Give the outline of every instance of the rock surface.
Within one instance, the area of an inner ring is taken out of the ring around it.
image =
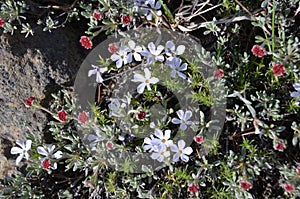
[[[51,97],[51,93],[57,92],[60,88],[71,87],[76,77],[76,74],[82,62],[89,51],[80,46],[79,39],[81,35],[84,31],[80,30],[75,26],[70,25],[64,28],[50,32],[43,32],[38,26],[35,30],[35,35],[27,38],[22,35],[16,34],[12,36],[5,34],[0,35],[0,137],[0,178],[14,172],[16,156],[11,156],[10,151],[11,147],[15,145],[16,138],[23,138],[27,129],[26,124],[30,126],[36,136],[41,135],[48,121],[46,113],[28,108],[24,107],[24,101],[30,96],[34,96],[41,101],[41,104],[47,106]]]

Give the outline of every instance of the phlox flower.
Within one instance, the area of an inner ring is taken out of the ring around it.
[[[189,156],[187,155],[190,155],[193,151],[194,150],[190,147],[188,147],[184,148],[186,143],[185,142],[184,140],[179,140],[178,142],[178,146],[174,144],[170,146],[171,151],[176,153],[173,156],[173,161],[176,162],[180,160],[178,159],[180,159],[185,162],[188,162],[189,160]]]
[[[162,11],[160,10],[161,6],[161,4],[159,0],[157,0],[157,2],[154,1],[156,0],[148,0],[148,4],[150,8],[151,9],[146,10],[146,9],[142,11],[144,11],[144,15],[146,15],[147,20],[150,20],[148,21],[152,20],[153,15],[153,11],[157,16],[161,16],[162,15]]]
[[[300,83],[296,83],[292,86],[294,87],[296,91],[295,91],[291,93],[291,97],[299,99],[297,100],[300,101]]]
[[[95,69],[89,70],[88,74],[88,78],[89,77],[96,74],[96,81],[97,83],[101,83],[103,82],[103,78],[102,78],[101,74],[107,71],[108,70],[107,67],[101,68],[97,66],[93,65],[90,66]]]
[[[26,140],[25,144],[21,139],[17,139],[16,142],[16,144],[20,147],[12,147],[10,152],[12,153],[10,154],[19,154],[19,155],[16,160],[16,165],[20,165],[19,164],[24,157],[25,155],[25,159],[28,160],[30,156],[28,152],[31,148],[32,141],[30,140]]]
[[[151,77],[151,73],[149,69],[147,68],[144,69],[145,76],[141,75],[142,74],[136,73],[134,75],[134,79],[131,81],[136,82],[141,82],[141,84],[139,84],[137,88],[137,92],[140,94],[144,92],[145,87],[147,87],[148,90],[152,90],[151,89],[150,85],[152,84],[156,84],[159,80],[159,79],[155,77]]]
[[[123,64],[126,65],[124,64],[130,63],[128,59],[129,59],[127,53],[128,55],[129,49],[127,46],[122,46],[117,53],[111,55],[111,59],[116,62],[116,66],[117,68],[121,68]]]
[[[189,111],[184,112],[183,110],[179,110],[176,112],[179,118],[178,120],[178,118],[174,118],[172,119],[172,123],[176,124],[180,124],[180,128],[184,131],[188,128],[186,127],[193,124],[193,122],[189,121],[188,121],[192,116],[192,112],[188,110]]]
[[[56,151],[54,154],[55,145],[50,144],[45,150],[45,148],[40,146],[37,148],[37,152],[41,155],[45,156],[45,157],[40,159],[41,162],[44,169],[48,170],[51,169],[55,170],[57,168],[57,164],[55,161],[52,166],[51,160],[52,161],[54,159],[60,159],[62,156],[62,152],[60,151]]]
[[[152,42],[151,41],[148,45],[148,49],[147,49],[144,47],[142,52],[140,53],[144,56],[148,57],[147,64],[150,64],[156,60],[162,62],[164,61],[164,57],[165,56],[161,55],[161,53],[164,49],[165,48],[161,45],[157,46],[157,49],[154,43]],[[149,52],[148,50],[149,48]]]
[[[187,70],[187,63],[185,63],[181,64],[181,59],[176,57],[171,60],[167,60],[166,62],[167,66],[168,64],[172,70],[171,73],[171,77],[174,78],[175,78],[177,74],[180,77],[184,79],[186,79],[186,75],[183,73],[181,72]]]
[[[144,151],[154,152],[158,152],[161,151],[162,146],[161,145],[161,139],[160,141],[157,137],[156,139],[153,135],[149,135],[151,136],[149,137],[144,138],[144,143],[145,145],[143,147]]]
[[[155,129],[155,136],[160,139],[162,145],[167,146],[165,147],[170,147],[173,143],[173,141],[171,140],[169,140],[171,136],[171,130],[165,130],[165,134],[160,130],[159,129]]]
[[[176,49],[174,42],[172,41],[167,41],[165,47],[165,51],[167,56],[169,57],[166,59],[172,61],[176,56],[181,55],[183,54],[185,50],[185,46],[183,45],[179,45]]]
[[[160,162],[161,162],[166,158],[164,157],[169,157],[170,155],[170,150],[169,152],[165,146],[161,148],[162,149],[157,152],[154,152],[151,154],[151,158]]]
[[[141,57],[140,53],[142,52],[142,47],[140,46],[136,46],[136,43],[132,40],[131,39],[128,43],[129,48],[130,50],[128,54],[128,61],[129,63],[132,62],[132,58],[133,56],[136,61],[141,61]]]

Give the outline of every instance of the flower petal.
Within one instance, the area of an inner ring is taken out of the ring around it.
[[[184,45],[180,45],[177,47],[176,54],[179,55],[183,54],[185,50],[185,46]]]
[[[185,162],[188,162],[189,161],[189,157],[187,155],[183,154],[181,156],[181,160]]]
[[[141,55],[137,53],[132,54],[134,55],[134,59],[137,61],[141,61]]]
[[[190,119],[192,115],[192,112],[189,110],[185,112],[184,118],[186,121]]]
[[[60,159],[62,156],[62,152],[61,151],[57,151],[54,155],[53,153],[53,158],[58,159]]]
[[[123,60],[121,59],[119,59],[116,63],[116,67],[119,68],[121,68],[123,64]]]
[[[23,153],[23,149],[22,149],[18,147],[12,147],[10,153],[13,154],[18,154]]]
[[[138,84],[137,91],[139,94],[143,93],[146,85],[146,83],[143,83],[139,85]]]
[[[48,152],[42,147],[41,146],[37,147],[37,152],[42,155],[47,156],[48,156]]]
[[[189,155],[193,152],[193,149],[190,147],[188,147],[184,149],[183,152],[184,154]]]
[[[183,123],[180,124],[180,130],[181,128],[184,132],[187,128],[187,125]]]
[[[96,82],[98,83],[102,83],[103,81],[103,79],[100,73],[96,73]]]
[[[174,51],[175,50],[175,46],[174,42],[170,40],[171,41],[167,41],[165,47],[166,45],[166,48],[171,50]]]
[[[184,119],[184,111],[183,110],[179,110],[176,112],[179,118],[180,119]]]
[[[159,138],[159,139],[163,139],[163,133],[160,129],[156,129],[155,132],[155,136]]]
[[[116,61],[120,59],[120,56],[117,54],[112,54],[110,58],[114,61]]]
[[[173,152],[178,152],[179,149],[178,148],[175,144],[171,145],[170,146],[170,150]]]
[[[19,155],[16,159],[16,165],[20,165],[19,164],[23,158],[24,156],[23,152],[22,154]]]
[[[174,118],[171,120],[173,124],[180,124],[181,122],[182,121],[177,118]]]
[[[152,77],[149,81],[149,83],[153,84],[157,84],[155,83],[159,82],[159,79],[155,77]]]
[[[147,68],[145,68],[144,71],[145,75],[145,79],[150,79],[151,77],[151,73],[149,69]]]
[[[296,83],[292,86],[294,86],[295,90],[300,91],[300,83]]]
[[[155,46],[153,42],[151,42],[148,44],[148,48],[151,54],[155,54]],[[151,13],[151,17],[152,19],[152,15]],[[148,18],[146,19],[150,20]],[[148,14],[147,18],[148,16],[149,16]]]
[[[185,141],[183,140],[179,140],[178,143],[178,148],[182,150],[184,149],[185,145]]]
[[[174,153],[173,160],[174,162],[178,162],[179,160],[180,155],[177,153],[175,155]]]
[[[135,74],[134,75],[134,79],[131,81],[136,82],[143,82],[144,83],[146,79],[145,78],[143,75],[137,73]]]
[[[165,134],[164,138],[168,140],[169,138],[170,140],[171,134],[171,130],[165,130]]]
[[[88,75],[89,78],[92,74],[93,75],[97,73],[97,69],[91,69],[93,70],[89,70]]]
[[[296,97],[300,98],[300,94],[297,92],[293,92],[291,93],[291,97],[297,98]]]
[[[18,139],[16,141],[17,146],[18,144],[23,150],[25,147],[25,145],[23,141],[24,140]]]
[[[25,147],[26,152],[27,151],[31,149],[32,141],[30,140],[26,140]]]
[[[29,160],[30,155],[28,154],[30,153],[25,152],[27,153],[24,153],[26,160]]]
[[[136,44],[135,43],[133,40],[131,40],[128,42],[128,46],[132,49],[134,49]]]

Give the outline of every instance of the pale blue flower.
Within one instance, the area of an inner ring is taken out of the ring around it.
[[[176,145],[171,145],[170,148],[172,152],[176,152],[175,153],[173,156],[173,161],[175,162],[179,161],[179,157],[182,161],[187,162],[189,161],[189,156],[187,155],[190,155],[193,151],[194,150],[190,147],[188,147],[184,148],[186,143],[185,142],[184,140],[179,140],[178,142],[178,146]]]
[[[141,84],[139,84],[137,88],[137,92],[141,94],[142,93],[143,93],[146,86],[148,90],[151,90],[150,84],[156,84],[159,80],[159,79],[155,77],[151,77],[151,73],[148,68],[145,68],[144,70],[145,76],[141,75],[142,74],[136,73],[134,75],[134,79],[131,81],[136,82],[141,82]]]
[[[157,46],[157,49],[154,43],[152,42],[151,41],[148,45],[148,49],[147,49],[144,47],[143,51],[140,53],[144,56],[148,57],[147,64],[150,64],[156,60],[162,62],[164,61],[164,57],[165,56],[161,55],[161,53],[164,49],[165,48],[161,45]],[[148,50],[149,48],[149,52]]]
[[[291,97],[297,98],[299,102],[300,100],[300,83],[296,83],[293,85],[296,91],[295,91],[291,93]]]
[[[19,154],[19,155],[16,160],[16,165],[20,165],[19,164],[24,157],[25,155],[25,159],[28,160],[30,156],[28,152],[31,148],[32,141],[30,140],[26,140],[25,144],[21,139],[17,139],[15,143],[21,147],[12,147],[11,150],[11,154]]]
[[[130,61],[128,57],[128,52],[131,50],[126,46],[122,46],[116,54],[112,54],[111,57],[112,60],[116,62],[116,66],[117,68],[121,68],[123,65],[124,63],[124,65],[131,62],[128,61]]]
[[[179,110],[176,112],[179,118],[178,120],[178,118],[174,118],[172,119],[172,123],[176,124],[180,124],[180,127],[183,131],[187,129],[187,126],[191,125],[194,123],[190,121],[188,121],[192,116],[192,112],[188,110],[189,111],[184,112],[183,110]]]
[[[185,50],[185,46],[183,45],[179,45],[176,49],[174,42],[172,41],[167,41],[165,47],[166,55],[169,57],[166,59],[172,61],[176,56],[181,55],[183,54]]]
[[[175,78],[177,74],[180,77],[184,79],[186,79],[186,75],[183,73],[181,72],[187,70],[187,63],[185,63],[181,64],[181,59],[176,57],[171,60],[167,60],[166,62],[167,66],[168,64],[172,70],[171,73],[171,77],[174,78]]]
[[[98,67],[98,66],[93,65],[91,66],[95,69],[89,70],[88,75],[89,78],[91,75],[95,75],[96,73],[96,82],[98,83],[102,83],[103,81],[103,79],[101,75],[103,73],[106,71],[107,71],[107,67],[103,68]]]

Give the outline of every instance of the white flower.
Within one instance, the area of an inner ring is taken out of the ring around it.
[[[291,93],[291,97],[297,98],[300,102],[300,83],[296,83],[293,85],[296,91],[295,93],[295,91]]]
[[[184,112],[183,110],[179,110],[176,112],[179,118],[178,120],[178,118],[174,118],[172,119],[172,123],[176,124],[180,124],[180,127],[183,131],[186,130],[188,125],[192,125],[193,123],[194,122],[188,121],[191,117],[192,116],[192,112],[188,110],[189,111]]]
[[[28,152],[31,148],[32,141],[30,140],[26,140],[25,144],[21,139],[17,139],[15,143],[21,147],[12,147],[11,150],[11,154],[21,154],[17,157],[16,161],[16,165],[20,165],[19,164],[25,155],[25,159],[28,160],[30,156]]]
[[[144,144],[145,144],[143,148],[145,152],[146,151],[150,150],[148,151],[150,152],[157,152],[161,151],[161,146],[162,148],[161,141],[158,139],[156,137],[155,139],[153,135],[149,135],[151,136],[149,137],[144,138]]]
[[[161,4],[159,0],[155,3],[155,0],[148,0],[148,4],[150,7],[147,12],[145,12],[146,10],[144,11],[144,15],[148,15],[146,17],[148,21],[152,20],[153,13],[151,12],[156,12],[154,13],[158,16],[161,16],[162,15],[162,11],[160,10],[161,6]]]
[[[167,41],[166,44],[165,48],[166,54],[168,57],[167,59],[171,61],[174,58],[178,55],[182,55],[183,54],[185,50],[185,46],[183,45],[179,45],[176,49],[174,42],[172,41]]]
[[[176,74],[180,77],[184,79],[186,79],[186,75],[180,71],[184,71],[187,70],[187,63],[183,63],[181,66],[181,59],[176,57],[175,58],[171,60],[167,60],[166,63],[167,64],[169,65],[172,70],[171,73],[171,77],[174,78],[176,77]]]
[[[125,64],[129,63],[128,60],[129,59],[127,53],[128,55],[129,48],[125,46],[122,46],[119,51],[115,54],[111,55],[111,59],[114,61],[116,61],[116,66],[117,68],[121,68],[124,62],[124,64]]]
[[[160,162],[161,162],[163,161],[165,157],[169,157],[170,156],[170,152],[166,150],[168,149],[165,147],[163,147],[160,151],[156,152],[154,152],[151,154],[151,158]]]
[[[185,162],[188,162],[189,160],[188,154],[189,156],[193,151],[191,147],[188,147],[184,148],[185,146],[185,141],[183,140],[179,140],[178,143],[178,147],[175,145],[171,145],[170,148],[172,152],[176,152],[175,153],[173,156],[173,161],[176,162],[180,159]]]
[[[40,146],[37,148],[37,152],[41,155],[45,156],[45,157],[40,159],[41,162],[44,169],[50,169],[50,168],[54,170],[57,168],[57,164],[58,163],[54,162],[53,166],[51,162],[53,159],[60,159],[62,156],[62,152],[60,151],[58,151],[54,153],[55,145],[52,145],[52,144],[48,146],[46,150],[45,148]]]
[[[132,40],[131,39],[128,43],[128,45],[130,49],[130,51],[127,56],[128,56],[128,63],[131,63],[132,62],[132,58],[133,56],[136,61],[141,61],[141,57],[140,53],[142,52],[142,47],[140,46],[136,46],[135,42]]]
[[[141,54],[144,56],[148,57],[147,64],[150,64],[156,60],[160,61],[161,62],[165,61],[164,60],[164,56],[162,55],[160,55],[164,48],[162,45],[157,46],[157,48],[156,48],[154,43],[152,42],[151,41],[148,45],[149,52],[144,46],[143,52],[142,50]]]
[[[96,82],[98,83],[102,83],[103,81],[103,79],[101,75],[103,73],[106,71],[107,71],[107,67],[103,68],[98,67],[98,66],[93,65],[91,66],[95,69],[89,70],[88,75],[89,78],[90,76],[96,74]]]
[[[134,79],[131,81],[136,82],[142,82],[142,83],[138,85],[137,90],[137,92],[141,94],[142,93],[143,93],[146,86],[147,86],[148,91],[149,90],[151,90],[150,84],[156,84],[159,80],[159,79],[155,77],[151,77],[151,73],[148,68],[145,68],[144,70],[145,76],[142,75],[137,73],[134,74]]]
[[[43,147],[39,146],[38,148],[37,146],[37,152],[42,155],[46,156],[47,158],[56,159],[60,159],[62,156],[62,152],[60,151],[56,151],[58,152],[53,153],[55,148],[55,145],[52,145],[52,144],[48,146],[47,149],[47,150]]]
[[[122,113],[125,104],[123,103],[122,102],[122,106],[119,100],[117,99],[111,99],[111,103],[108,106],[109,110],[110,108],[109,116],[119,117],[123,117],[124,115],[124,113]]]
[[[166,146],[167,147],[171,146],[173,143],[173,141],[171,140],[169,140],[171,136],[171,130],[165,130],[165,134],[163,134],[163,132],[161,130],[157,129],[155,129],[155,136],[159,138],[161,142],[161,144]]]

